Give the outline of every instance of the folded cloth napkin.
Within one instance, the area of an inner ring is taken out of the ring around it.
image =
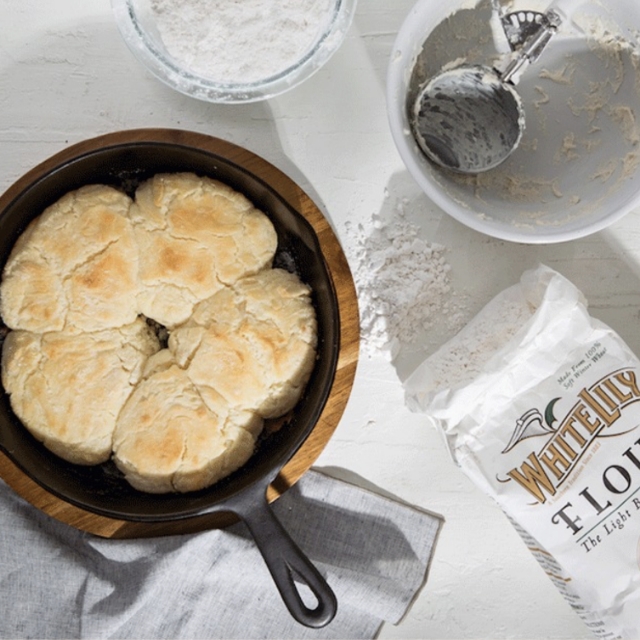
[[[384,620],[397,624],[424,583],[442,519],[312,469],[274,503],[274,512],[296,542],[326,578],[338,599],[338,612],[332,623],[321,629],[310,629],[291,619],[261,557],[242,522],[223,530],[156,538],[111,540],[84,533],[53,519],[26,503],[0,480],[0,638],[165,638],[182,639],[215,638],[374,638]]]

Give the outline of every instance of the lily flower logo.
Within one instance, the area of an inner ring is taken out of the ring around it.
[[[509,451],[521,441],[527,438],[555,433],[555,428],[552,426],[556,419],[553,413],[553,409],[556,403],[560,398],[555,398],[546,406],[544,417],[537,408],[533,408],[527,411],[516,421],[516,425],[511,438],[508,444],[502,452],[505,453]]]

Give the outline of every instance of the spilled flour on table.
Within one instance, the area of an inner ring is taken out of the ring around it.
[[[451,285],[451,269],[447,259],[447,247],[420,237],[420,227],[408,220],[405,200],[395,206],[388,220],[375,213],[366,223],[353,224],[347,221],[345,228],[349,237],[348,254],[359,299],[362,350],[368,356],[383,352],[393,359],[405,348],[422,348],[424,334],[445,318],[449,326],[462,324],[464,316]]]

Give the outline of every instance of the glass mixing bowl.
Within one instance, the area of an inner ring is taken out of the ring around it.
[[[223,82],[194,71],[170,54],[161,37],[151,0],[110,0],[117,25],[124,40],[136,58],[154,75],[175,90],[198,99],[218,103],[236,103],[253,102],[270,98],[289,90],[306,80],[323,66],[340,47],[352,22],[358,0],[332,0],[328,2],[327,15],[323,25],[319,25],[318,33],[313,43],[299,58],[285,69],[267,77],[252,81]]]

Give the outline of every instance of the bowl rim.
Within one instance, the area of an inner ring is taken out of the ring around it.
[[[299,61],[274,75],[257,81],[242,83],[226,83],[208,79],[179,66],[177,62],[165,54],[147,37],[135,15],[131,0],[111,0],[111,6],[119,32],[127,46],[136,58],[158,79],[170,87],[185,95],[210,102],[232,104],[248,103],[264,100],[281,94],[297,86],[320,70],[337,51],[344,41],[353,21],[358,0],[334,0],[334,17],[310,50],[307,51]]]

